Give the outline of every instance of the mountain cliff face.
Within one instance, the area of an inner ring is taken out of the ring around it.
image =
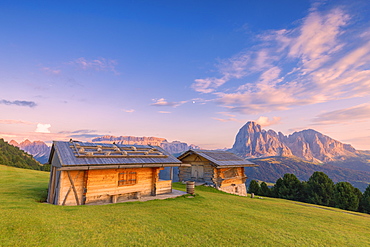
[[[159,146],[161,147],[168,152],[172,154],[175,153],[180,153],[186,151],[190,149],[199,149],[201,148],[192,144],[190,146],[189,144],[178,141],[168,142],[165,138],[151,137],[143,137],[125,136],[121,136],[117,137],[113,136],[101,136],[103,137],[99,137],[92,139],[93,142],[110,143],[114,142],[118,144],[137,145],[148,145]]]
[[[230,151],[244,157],[257,157],[280,156],[295,156],[307,161],[319,163],[342,160],[352,157],[356,157],[360,154],[351,145],[342,143],[311,129],[296,132],[288,136],[283,135],[281,132],[277,133],[271,129],[267,131],[262,129],[261,126],[253,122],[247,122],[239,131],[236,137],[234,145]]]
[[[42,164],[47,163],[51,148],[47,146],[44,142],[40,141],[34,141],[32,142],[27,139],[26,140],[20,143],[15,142],[17,141],[12,140],[8,143],[14,146],[18,147],[22,150],[32,155],[36,160]]]
[[[283,143],[279,139],[279,134],[272,130],[266,131],[260,128],[261,126],[253,122],[249,122],[241,128],[238,133],[236,137],[235,142],[231,150],[233,152],[239,155],[246,157],[254,157],[277,156],[287,156],[292,155],[291,150]]]

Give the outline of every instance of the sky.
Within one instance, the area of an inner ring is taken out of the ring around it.
[[[366,0],[350,1],[261,0],[227,1],[214,0],[194,1],[190,0],[166,1],[6,1],[0,0],[0,137],[8,141],[39,140],[45,141],[77,139],[84,142],[101,135],[128,136],[153,136],[194,144],[206,149],[230,148],[239,129],[248,121],[255,121],[264,127],[287,134],[310,128],[362,150],[370,150],[370,2]]]

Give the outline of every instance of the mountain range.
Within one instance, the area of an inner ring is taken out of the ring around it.
[[[118,144],[137,145],[148,145],[159,146],[161,147],[168,152],[173,154],[176,153],[181,153],[190,149],[199,149],[201,148],[192,144],[189,145],[186,143],[178,141],[168,142],[165,138],[151,137],[145,137],[123,136],[118,136],[120,137],[106,135],[101,137],[94,138],[93,137],[92,142],[106,143],[112,143],[114,142]]]
[[[250,168],[246,168],[246,173],[249,178],[273,183],[286,173],[292,173],[302,180],[306,180],[316,171],[320,171],[324,172],[335,182],[346,181],[351,183],[363,191],[370,182],[370,155],[368,151],[361,151],[357,150],[348,144],[344,144],[312,129],[303,130],[287,136],[273,130],[264,130],[261,126],[254,122],[247,122],[238,132],[233,146],[229,151],[233,152],[242,157],[246,158],[259,165],[259,167]]]
[[[192,144],[189,145],[186,143],[178,141],[168,142],[165,138],[151,137],[145,137],[123,136],[111,136],[107,135],[105,136],[97,137],[92,139],[92,142],[107,143],[112,143],[132,145],[148,145],[159,146],[170,153],[181,153],[190,149],[199,149],[201,148]],[[27,139],[24,141],[19,143],[13,140],[8,143],[15,146],[32,155],[36,160],[42,164],[47,163],[51,148],[41,141],[31,141]]]
[[[50,150],[51,148],[41,141],[35,141],[31,142],[31,141],[27,139],[24,141],[19,143],[13,140],[12,140],[8,143],[10,144],[17,147],[31,155],[36,159],[39,163],[44,164],[48,161],[49,153],[50,155]]]

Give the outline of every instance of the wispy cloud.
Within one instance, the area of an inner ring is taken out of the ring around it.
[[[19,100],[11,101],[2,99],[1,101],[0,99],[0,104],[9,105],[23,106],[32,107],[30,108],[37,106],[37,104],[35,102],[31,101],[23,101]]]
[[[49,67],[42,67],[41,70],[43,71],[47,74],[57,75],[61,73],[61,70],[59,69],[53,69]]]
[[[269,117],[260,116],[256,121],[256,123],[262,126],[263,127],[272,126],[270,125],[278,124],[280,122],[281,118],[279,117],[272,117],[272,119],[267,118]]]
[[[81,130],[69,131],[61,131],[57,133],[62,134],[68,134],[66,135],[75,134],[79,134],[83,133],[81,134],[93,133],[97,132],[97,130],[85,129],[79,129]]]
[[[19,120],[5,119],[0,119],[0,124],[18,124],[31,125],[36,124],[31,122]]]
[[[314,124],[319,125],[334,124],[352,121],[356,120],[369,119],[370,119],[370,104],[362,104],[356,106],[344,109],[323,113],[319,115],[313,119]]]
[[[165,98],[162,98],[158,99],[153,99],[154,103],[151,104],[151,106],[156,106],[160,107],[164,106],[175,107],[179,106],[187,102],[188,101],[173,102],[169,102],[164,99]]]
[[[165,114],[170,114],[172,112],[166,111],[158,111],[158,113]]]
[[[364,96],[370,94],[370,71],[368,65],[370,61],[370,29],[360,32],[353,23],[356,18],[348,13],[342,8],[337,7],[328,11],[319,11],[319,5],[315,5],[306,17],[300,21],[297,27],[290,29],[272,30],[257,36],[259,44],[242,51],[228,59],[222,60],[217,67],[219,76],[196,79],[192,86],[195,91],[202,93],[210,93],[216,97],[215,102],[232,112],[237,112],[247,114],[258,114],[265,112],[290,109],[295,106],[313,104],[334,100]],[[231,87],[227,87],[231,80]]]
[[[64,136],[67,138],[76,138],[81,139],[84,141],[89,141],[93,138],[101,136],[103,136],[103,135],[96,133],[98,132],[97,130],[89,129],[79,129],[81,130],[67,131],[61,131],[57,133]]]
[[[356,146],[354,147],[358,150],[361,149],[363,150],[368,149],[369,139],[370,141],[370,136],[362,136],[360,137],[356,137],[348,139],[343,140],[343,142],[347,143],[351,143],[351,145]]]
[[[235,118],[223,118],[225,119],[213,117],[212,119],[222,122],[239,122],[241,123],[244,122]]]
[[[130,109],[128,110],[124,110],[124,112],[128,113],[132,113],[136,111],[134,109]]]
[[[110,71],[118,75],[119,74],[116,70],[117,61],[115,60],[108,59],[104,58],[100,58],[92,60],[89,60],[83,57],[82,57],[68,63],[74,65],[83,70],[87,70],[104,71]]]

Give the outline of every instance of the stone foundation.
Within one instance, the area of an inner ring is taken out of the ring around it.
[[[218,189],[227,193],[234,194],[241,196],[247,196],[247,192],[245,184],[235,184],[237,185],[232,185],[219,188]]]

